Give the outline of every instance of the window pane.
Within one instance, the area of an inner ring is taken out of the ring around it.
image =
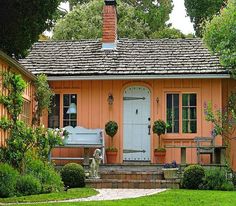
[[[183,120],[187,120],[188,118],[188,108],[187,107],[183,107],[182,110],[182,118]]]
[[[175,107],[179,107],[179,94],[173,94],[174,104],[173,106]]]
[[[192,107],[194,108],[190,108],[190,119],[196,119],[196,107]]]
[[[51,128],[59,128],[60,126],[60,96],[59,94],[55,94],[52,99],[51,109],[51,113],[48,114],[48,127]]]
[[[188,133],[188,121],[184,120],[186,121],[183,121],[182,125],[182,129],[183,133]]]
[[[63,110],[63,127],[67,126],[69,125],[74,127],[77,126],[77,95],[75,94],[64,94],[63,97],[63,103],[64,101]]]
[[[192,121],[190,121],[190,133],[196,133],[197,129],[197,127],[196,120]]]
[[[188,106],[189,104],[188,103],[188,99],[189,95],[187,94],[183,94],[182,97],[182,106]]]
[[[167,129],[167,133],[178,133],[179,131],[179,94],[167,94],[167,99],[166,108],[167,106],[166,112],[167,110],[166,116],[167,120],[166,120],[169,126]]]
[[[167,109],[171,108],[170,109],[172,108],[172,95],[171,94],[167,94]]]
[[[196,106],[196,94],[190,94],[190,106]]]

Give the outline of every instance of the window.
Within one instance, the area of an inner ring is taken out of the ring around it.
[[[183,94],[182,97],[182,132],[185,133],[196,133],[197,131],[197,123],[196,98],[196,94]]]
[[[77,95],[75,94],[64,94],[63,97],[63,127],[71,125],[69,126],[71,126],[75,127],[77,124]]]
[[[48,116],[48,127],[51,128],[58,128],[68,126],[73,126],[73,127],[77,126],[77,94],[55,94],[52,101],[51,111]],[[60,124],[60,120],[62,117],[62,125]],[[62,108],[62,114],[60,113],[61,109],[59,108]]]
[[[52,101],[51,110],[51,111],[48,116],[48,127],[51,128],[59,128],[60,126],[60,96],[59,94],[55,94],[53,97]]]
[[[23,103],[22,112],[20,118],[21,120],[27,124],[30,124],[30,112],[31,110],[30,105],[31,107],[30,101],[26,100],[25,99]]]
[[[182,129],[182,133],[196,133],[197,131],[197,95],[195,94],[167,94],[166,99],[166,120],[169,126],[167,129],[167,133],[179,133]],[[182,128],[180,128],[180,123],[179,125],[180,118],[182,115]],[[180,111],[181,106],[179,102],[180,99],[182,99],[182,110]]]
[[[167,129],[167,133],[178,133],[179,131],[179,94],[167,94],[167,113],[167,122],[169,126]]]

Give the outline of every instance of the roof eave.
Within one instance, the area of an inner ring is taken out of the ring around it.
[[[141,79],[227,79],[231,78],[230,74],[220,73],[218,74],[174,74],[154,75],[124,75],[126,74],[120,75],[98,75],[78,76],[75,75],[71,76],[68,75],[66,76],[48,76],[48,80],[51,81],[73,80],[123,80],[130,79],[134,80]]]
[[[1,58],[11,66],[16,68],[17,69],[23,74],[32,80],[35,80],[36,78],[36,76],[29,71],[18,62],[6,54],[2,51],[0,49],[0,58]]]

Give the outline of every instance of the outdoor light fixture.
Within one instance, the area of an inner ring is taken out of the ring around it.
[[[114,101],[114,98],[111,92],[110,94],[109,92],[107,101],[109,105],[112,105]]]
[[[76,104],[75,103],[71,103],[68,110],[67,109],[67,114],[76,114],[77,113]]]
[[[158,105],[159,102],[159,98],[157,96],[156,101]]]

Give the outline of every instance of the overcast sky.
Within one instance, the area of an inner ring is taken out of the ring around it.
[[[189,17],[186,17],[186,13],[184,4],[184,0],[173,0],[174,6],[174,7],[170,16],[170,21],[168,22],[172,23],[172,25],[173,27],[178,29],[182,31],[184,34],[193,33],[194,31],[192,24],[190,21]],[[68,10],[68,4],[64,3],[62,3],[61,6],[62,7]]]

